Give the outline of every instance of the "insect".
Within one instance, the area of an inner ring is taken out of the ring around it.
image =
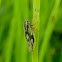
[[[31,23],[29,21],[25,21],[24,24],[25,35],[27,42],[29,52],[32,52],[33,51],[34,39],[34,35],[33,30],[31,26]]]

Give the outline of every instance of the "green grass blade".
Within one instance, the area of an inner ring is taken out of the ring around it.
[[[43,43],[41,47],[40,53],[38,54],[40,54],[39,61],[39,62],[43,62],[44,56],[46,52],[49,42],[50,38],[54,28],[56,21],[56,19],[55,21],[57,13],[60,3],[61,0],[56,0],[56,2],[51,14],[48,24],[48,26],[47,26],[44,38]]]
[[[1,5],[1,0],[0,1],[0,7]]]
[[[12,52],[13,45],[14,37],[14,29],[15,25],[15,21],[14,18],[11,22],[11,26],[10,24],[11,27],[10,28],[9,35],[5,44],[4,52],[3,53],[5,60],[3,61],[7,62],[11,62]]]
[[[39,20],[40,8],[40,0],[33,0],[33,24],[37,23],[36,24],[36,25],[33,26],[35,27],[34,30],[35,38],[34,45],[34,49],[32,53],[32,62],[38,62],[38,39],[39,31],[38,33],[39,29],[39,25],[40,19]]]

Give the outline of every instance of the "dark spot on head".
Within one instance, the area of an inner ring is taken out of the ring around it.
[[[29,25],[27,25],[27,32],[29,28]]]
[[[29,24],[28,20],[27,23],[28,24]]]
[[[27,19],[27,23],[28,25],[28,21]]]

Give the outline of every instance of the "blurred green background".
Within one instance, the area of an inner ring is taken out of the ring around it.
[[[32,62],[32,53],[28,52],[28,49],[25,37],[23,23],[25,22],[23,21],[29,20],[31,23],[31,21],[33,18],[33,0],[0,0],[0,62]],[[52,34],[51,38],[48,45],[47,51],[44,57],[44,62],[62,62],[62,0],[61,1],[61,3],[58,10],[58,16],[57,21],[55,25],[55,27]],[[42,43],[43,37],[45,30],[46,27],[49,20],[50,15],[56,1],[57,0],[40,0],[40,21],[39,34],[38,49],[38,53],[40,52]],[[42,26],[43,24],[43,28]],[[40,54],[39,55],[40,57]]]

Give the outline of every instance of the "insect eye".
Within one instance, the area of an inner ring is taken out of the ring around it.
[[[28,25],[29,23],[28,19],[27,21],[26,21]]]
[[[27,22],[28,22],[28,21],[27,20]]]

